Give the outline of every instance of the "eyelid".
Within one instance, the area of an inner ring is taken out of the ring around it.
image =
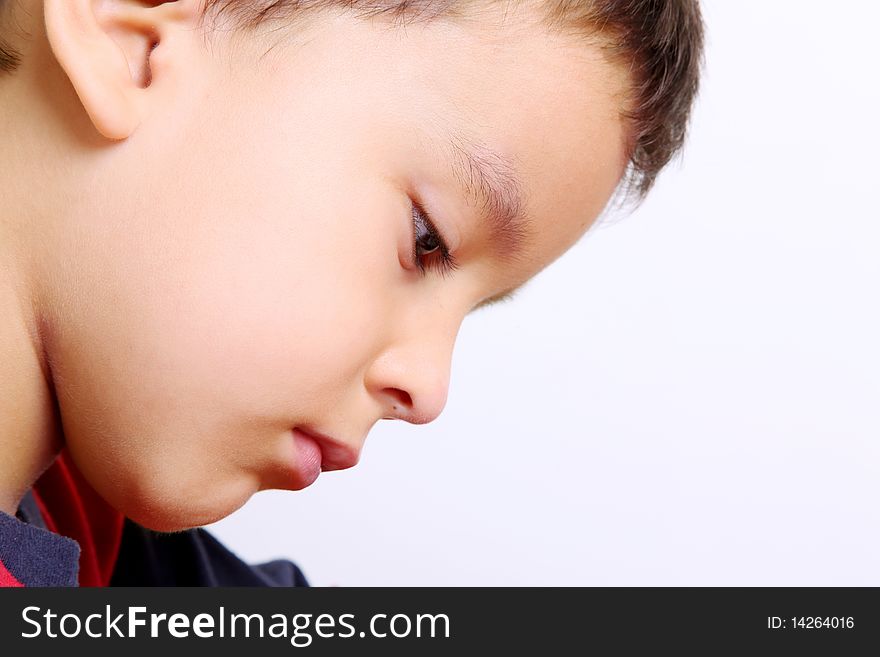
[[[452,206],[453,210],[449,210],[447,197],[448,191],[444,188],[437,188],[432,184],[426,184],[413,192],[413,201],[423,212],[437,230],[438,234],[443,236],[450,252],[459,252],[461,237],[459,233],[460,228],[452,218],[453,213],[457,211],[457,206]]]
[[[437,225],[431,214],[418,199],[411,197],[412,250],[411,259],[421,275],[426,276],[430,270],[445,277],[457,270],[459,266],[445,234]],[[420,221],[439,244],[439,250],[433,251],[425,256],[428,260],[428,266],[423,265],[417,251],[418,234],[417,217],[421,217]]]

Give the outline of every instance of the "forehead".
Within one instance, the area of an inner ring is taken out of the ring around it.
[[[398,164],[394,176],[423,178],[424,174],[455,180],[472,208],[494,208],[495,221],[484,221],[485,227],[511,225],[513,216],[527,217],[524,230],[492,235],[495,246],[509,253],[513,234],[531,238],[521,257],[505,262],[503,278],[492,271],[495,292],[525,281],[565,251],[589,227],[601,211],[625,169],[625,143],[620,115],[625,88],[623,72],[605,59],[597,45],[570,34],[551,34],[541,21],[543,14],[527,9],[529,3],[473,3],[497,8],[475,11],[469,16],[393,25],[380,21],[365,21],[346,15],[322,22],[312,31],[298,33],[294,57],[267,57],[263,82],[283,95],[277,106],[294,107],[304,120],[293,123],[327,130],[326,148],[331,153],[345,149],[345,140],[338,138],[349,125],[366,150],[359,156],[384,168],[390,160]],[[401,154],[398,159],[387,159],[388,153]]]

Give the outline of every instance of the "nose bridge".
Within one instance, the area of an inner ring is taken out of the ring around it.
[[[432,309],[406,313],[397,322],[396,328],[390,332],[388,341],[369,368],[365,383],[369,392],[380,400],[385,417],[399,418],[417,424],[429,423],[440,415],[447,401],[453,349],[464,313],[451,313],[448,309],[438,305]]]

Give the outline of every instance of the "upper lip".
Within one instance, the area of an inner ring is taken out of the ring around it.
[[[360,450],[342,441],[335,439],[328,435],[319,432],[309,427],[298,426],[296,429],[314,439],[320,447],[322,454],[322,471],[328,471],[346,469],[352,467],[358,463],[360,455]]]

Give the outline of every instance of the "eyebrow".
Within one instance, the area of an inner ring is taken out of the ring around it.
[[[453,174],[463,188],[469,200],[480,209],[481,219],[486,226],[495,259],[505,267],[524,259],[532,238],[533,224],[527,211],[523,185],[512,160],[493,149],[459,132],[449,134],[446,144],[451,149]],[[510,300],[524,285],[520,285],[486,299],[473,308],[471,312],[480,308]]]

